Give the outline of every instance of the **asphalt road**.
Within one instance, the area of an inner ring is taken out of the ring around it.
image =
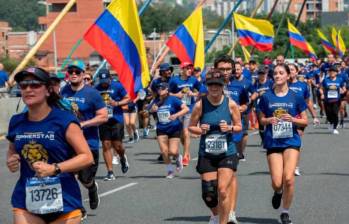
[[[188,167],[174,179],[165,179],[165,166],[156,162],[159,150],[155,139],[145,139],[131,145],[126,145],[131,167],[127,175],[121,175],[120,166],[113,167],[117,177],[116,181],[104,182],[103,177],[106,173],[105,164],[101,160],[98,174],[99,192],[102,197],[100,207],[94,211],[88,210],[88,220],[84,223],[95,224],[126,224],[131,223],[154,224],[162,223],[167,224],[208,223],[209,211],[201,200],[201,184],[195,169],[197,154],[198,142],[195,138],[191,145],[191,152],[194,159]],[[306,131],[301,159],[302,176],[296,178],[296,191],[293,206],[289,212],[294,224],[327,224],[331,223],[342,224],[349,224],[349,143],[349,129],[340,130],[340,136],[329,135],[325,124],[317,128],[309,127]],[[279,223],[279,211],[274,210],[271,205],[272,191],[265,153],[260,151],[258,135],[251,135],[247,151],[247,161],[240,163],[238,172],[239,186],[239,194],[237,214],[240,223],[263,224],[274,224]],[[18,174],[10,174],[5,165],[7,145],[7,141],[0,141],[0,203],[0,224],[12,223],[10,199]],[[84,199],[88,198],[85,190],[83,190]],[[88,209],[88,203],[85,199],[85,204]]]

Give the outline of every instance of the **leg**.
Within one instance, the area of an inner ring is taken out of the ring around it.
[[[172,156],[178,156],[179,154],[179,145],[180,139],[178,138],[170,138],[169,141],[169,155]]]
[[[285,209],[289,209],[291,205],[293,197],[294,191],[294,186],[295,180],[294,173],[296,166],[298,162],[299,154],[300,154],[298,150],[294,149],[288,149],[284,151],[283,156],[284,165],[283,168],[283,177],[284,189],[283,204],[283,208]]]
[[[131,113],[130,114],[130,127],[133,133],[133,136],[136,142],[137,140],[138,142],[139,138],[138,132],[136,128],[136,123],[137,113],[135,112]]]
[[[32,214],[25,210],[19,209],[14,209],[13,216],[14,224],[33,224],[31,223],[40,224],[45,224],[45,222],[40,218]]]
[[[339,111],[340,103],[338,102],[339,103],[335,103],[332,105],[333,113],[333,128],[336,129],[337,129],[338,124],[339,120],[338,113],[339,115]]]
[[[269,168],[271,176],[272,182],[272,187],[274,190],[274,191],[278,192],[282,191],[283,183],[283,155],[280,153],[272,153],[267,156]]]
[[[226,224],[228,221],[229,214],[231,209],[231,197],[229,197],[231,194],[231,184],[232,178],[234,174],[234,171],[228,168],[222,168],[218,169],[218,186],[219,206],[219,223],[222,224]]]
[[[133,140],[133,134],[132,130],[130,126],[130,118],[129,113],[125,112],[124,113],[124,123],[126,127],[127,132],[129,136],[130,141],[132,137]]]
[[[168,165],[171,163],[169,156],[169,140],[167,135],[158,135],[157,138],[161,153],[162,153],[163,159],[165,164]]]
[[[103,154],[104,160],[106,164],[107,171],[112,171],[113,169],[112,160],[113,156],[112,151],[112,145],[110,140],[105,140],[103,141],[102,142]]]
[[[202,197],[206,205],[211,211],[214,216],[218,215],[218,191],[217,186],[218,188],[217,177],[217,172],[207,172],[209,173],[205,173],[201,174],[202,186]]]

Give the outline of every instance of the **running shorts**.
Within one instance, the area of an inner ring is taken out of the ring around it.
[[[200,174],[202,174],[210,172],[217,172],[219,168],[229,168],[233,170],[233,171],[237,171],[237,169],[239,161],[237,154],[235,154],[230,156],[218,158],[212,158],[203,156],[199,156],[198,161],[196,168],[197,172]]]

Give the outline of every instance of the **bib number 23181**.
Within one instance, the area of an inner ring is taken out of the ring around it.
[[[52,177],[38,178],[34,177],[27,180],[26,187],[26,207],[29,212],[36,214],[45,214],[63,211],[63,207],[62,190],[61,183],[59,177]]]
[[[292,138],[293,136],[293,123],[291,122],[281,121],[274,125],[272,125],[272,129],[273,139],[288,138]]]
[[[210,135],[206,136],[205,143],[205,152],[207,153],[216,155],[221,154],[227,152],[228,147],[227,146],[227,140],[225,135],[215,134]]]

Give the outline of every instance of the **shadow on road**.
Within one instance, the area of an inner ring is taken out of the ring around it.
[[[238,220],[239,222],[244,223],[262,224],[280,224],[280,223],[277,219],[261,218],[245,217],[239,217]]]
[[[134,153],[134,156],[147,155],[156,155],[157,156],[161,153],[159,152],[144,152],[140,153]]]
[[[209,216],[188,216],[186,217],[174,217],[163,220],[166,221],[173,221],[177,222],[175,221],[194,222],[206,222],[206,221],[208,222],[210,218]]]

